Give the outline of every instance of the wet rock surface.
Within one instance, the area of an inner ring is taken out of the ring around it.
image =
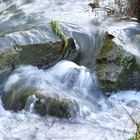
[[[134,56],[122,48],[122,46],[117,45],[113,40],[112,35],[107,34],[105,37],[103,46],[96,60],[97,65],[96,72],[97,70],[97,74],[101,83],[101,85],[102,89],[106,92],[110,92],[115,91],[124,90],[136,88],[139,88],[136,83],[137,82],[138,84],[139,80],[136,78],[135,74],[136,72],[139,76],[139,67],[137,63],[136,64],[136,60],[135,56]]]
[[[76,104],[76,102],[73,102],[69,100],[64,100],[66,99],[62,100],[53,98],[48,97],[50,98],[40,99],[39,100],[35,102],[35,109],[39,114],[44,115],[48,115],[55,116],[61,118],[69,118],[74,117],[76,116],[76,112],[78,111]]]
[[[31,65],[41,67],[46,67],[46,68],[51,65],[53,65],[57,62],[62,59],[68,59],[72,60],[76,59],[76,58],[78,54],[74,40],[71,38],[69,38],[68,41],[67,51],[65,51],[63,55],[62,55],[64,47],[63,45],[63,41],[51,42],[50,42],[43,44],[22,45],[18,45],[10,48],[6,50],[0,52],[0,74],[8,70],[11,70],[21,65]]]
[[[62,118],[68,118],[75,117],[78,110],[78,106],[77,106],[76,102],[68,100],[69,99],[60,99],[56,97],[51,97],[50,95],[38,93],[34,91],[29,91],[27,90],[22,92],[18,92],[13,89],[14,90],[7,92],[9,93],[3,94],[2,98],[3,104],[5,109],[9,110],[20,111],[20,110],[29,108],[31,103],[33,103],[33,99],[31,100],[29,99],[33,97],[34,99],[34,106],[33,108],[35,112],[39,114],[45,116],[43,115],[48,115],[57,117]]]

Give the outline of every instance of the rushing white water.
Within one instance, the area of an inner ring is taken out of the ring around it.
[[[98,10],[92,13],[88,4],[92,0],[68,0],[70,1],[62,0],[11,0],[9,1],[3,1],[0,4],[0,51],[16,44],[25,44],[42,43],[51,40],[55,40],[55,37],[51,33],[50,26],[50,22],[52,19],[59,20],[65,33],[69,36],[73,36],[76,40],[82,52],[80,62],[83,66],[79,66],[71,62],[63,61],[57,64],[53,67],[47,70],[41,70],[32,66],[23,66],[15,70],[4,84],[4,92],[8,91],[15,83],[20,85],[19,90],[24,88],[31,87],[44,93],[49,91],[50,94],[54,93],[62,98],[74,99],[79,103],[80,111],[79,115],[76,119],[72,120],[59,119],[48,116],[44,117],[41,117],[33,113],[32,106],[26,110],[28,111],[23,110],[19,112],[6,111],[3,107],[2,103],[0,101],[0,140],[13,140],[18,139],[29,140],[33,139],[38,140],[54,140],[58,139],[71,140],[125,140],[135,134],[135,126],[128,115],[124,110],[122,106],[124,106],[130,114],[133,113],[133,116],[138,122],[140,117],[139,109],[140,101],[140,92],[132,91],[125,91],[113,94],[109,97],[103,97],[97,83],[96,74],[92,72],[84,66],[94,69],[95,65],[95,57],[97,54],[99,49],[102,45],[102,41],[105,31],[107,31],[115,36],[114,41],[124,46],[124,48],[139,58],[140,55],[139,48],[140,33],[139,24],[132,20],[127,19],[123,20],[114,17],[108,18],[107,12]],[[116,5],[108,1],[101,1],[106,5],[111,5],[111,8],[117,8]],[[35,100],[33,96],[31,100]]]
[[[80,111],[80,117],[79,115],[73,120],[60,120],[48,116],[44,118],[38,116],[33,113],[30,108],[26,113],[24,110],[18,113],[14,113],[4,110],[1,103],[0,109],[1,113],[0,120],[1,125],[0,130],[1,138],[6,139],[17,139],[17,138],[30,140],[31,139],[72,139],[87,139],[91,140],[94,136],[96,140],[97,139],[114,139],[118,139],[122,140],[134,135],[135,131],[135,127],[128,115],[125,111],[122,106],[124,106],[130,114],[133,112],[133,117],[138,121],[140,116],[139,110],[140,100],[140,92],[136,93],[135,91],[127,91],[118,93],[111,96],[107,98],[102,96],[102,95],[98,89],[96,75],[89,72],[89,70],[84,67],[80,67],[72,62],[66,61],[62,61],[57,64],[53,67],[47,70],[40,70],[34,67],[30,66],[21,67],[14,72],[5,83],[4,90],[6,91],[10,90],[11,87],[17,83],[19,88],[16,90],[20,90],[31,87],[42,92],[46,92],[51,94],[55,93],[58,96],[69,98],[69,100],[76,99],[79,105]]]
[[[96,102],[102,98],[103,96],[100,91],[98,87],[98,84],[97,79],[95,73],[91,73],[88,69],[83,66],[79,66],[72,62],[68,61],[61,61],[53,67],[48,69],[49,70],[39,70],[38,68],[31,66],[24,66],[14,71],[14,73],[9,77],[5,83],[4,87],[4,91],[6,95],[6,92],[11,91],[16,85],[17,96],[21,96],[19,95],[23,93],[21,92],[27,90],[33,90],[48,96],[51,97],[56,97],[60,99],[67,99],[72,101],[76,101],[79,107],[79,112],[77,109],[77,117],[90,117],[87,115],[91,113],[90,112],[96,111]]]

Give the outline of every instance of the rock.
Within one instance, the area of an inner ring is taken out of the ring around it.
[[[50,98],[40,99],[35,102],[35,108],[38,113],[42,115],[46,115],[47,114],[53,116],[55,116],[61,118],[67,118],[74,117],[76,116],[76,112],[77,110],[78,109],[74,110],[75,106],[77,108],[77,107],[76,102],[74,102],[67,100],[63,100],[52,98],[48,97]]]
[[[126,90],[130,89],[137,88],[135,83],[136,79],[134,75],[135,72],[139,73],[139,66],[137,65],[135,56],[134,56],[122,48],[122,46],[118,46],[112,39],[113,39],[108,33],[105,37],[103,47],[102,47],[98,56],[96,59],[97,66],[96,69],[97,74],[103,90],[106,92],[111,92],[121,90]]]
[[[63,41],[50,42],[43,44],[24,45],[20,45],[14,46],[6,50],[1,51],[0,54],[0,74],[1,74],[9,69],[10,70],[21,65],[31,65],[41,67],[45,66],[47,67],[57,62],[61,59],[65,58],[66,59],[74,60],[78,54],[74,40],[71,38],[69,38],[68,43],[68,50],[64,53],[63,57],[62,55],[64,47],[63,46]]]
[[[34,110],[41,115],[49,115],[61,118],[66,118],[75,117],[77,112],[78,106],[76,103],[76,102],[66,99],[62,99],[45,94],[41,94],[41,93],[34,91],[30,89],[31,90],[24,90],[19,92],[15,90],[15,88],[12,89],[14,90],[7,91],[9,92],[3,94],[2,97],[3,105],[5,109],[10,110],[19,111],[26,108],[27,107],[26,102],[27,104],[28,100],[31,96],[35,96],[36,98],[36,100],[34,104]]]

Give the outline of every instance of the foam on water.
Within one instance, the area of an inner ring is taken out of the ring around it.
[[[0,108],[1,114],[0,118],[1,128],[0,126],[1,134],[1,138],[5,139],[13,138],[11,139],[21,138],[25,135],[24,139],[29,140],[34,137],[35,140],[42,139],[67,139],[71,140],[76,139],[85,139],[92,140],[93,137],[104,140],[107,139],[119,139],[121,140],[126,139],[135,133],[135,127],[132,122],[128,115],[122,107],[125,107],[130,114],[133,112],[132,116],[135,120],[139,121],[140,113],[139,114],[140,96],[140,92],[132,91],[128,91],[120,92],[113,94],[107,98],[100,93],[97,82],[96,75],[91,73],[88,69],[82,66],[78,66],[72,62],[66,61],[61,61],[53,67],[47,70],[41,70],[35,67],[31,66],[23,66],[15,70],[6,82],[4,90],[7,91],[15,84],[21,85],[16,87],[20,90],[31,87],[42,92],[49,91],[51,95],[53,92],[59,96],[64,96],[71,100],[72,98],[76,99],[79,104],[79,116],[73,123],[65,120],[57,120],[56,118],[48,117],[43,118],[38,116],[34,114],[33,109],[33,102],[36,100],[34,96],[32,96],[28,99],[27,104],[25,108],[27,111],[26,113],[24,110],[18,113],[14,113],[4,110],[2,106]],[[125,129],[125,124],[127,125]]]
[[[77,110],[77,116],[84,117],[88,117],[87,115],[92,111],[96,111],[95,107],[93,106],[96,106],[96,101],[100,99],[103,95],[98,87],[98,81],[96,77],[95,73],[90,72],[87,68],[83,66],[79,66],[72,62],[68,61],[61,61],[51,68],[50,68],[46,70],[42,70],[32,66],[23,66],[15,70],[8,79],[5,83],[4,88],[4,94],[9,94],[9,91],[12,91],[14,87],[16,94],[16,96],[21,96],[23,92],[24,91],[29,90],[33,91],[32,90],[51,97],[54,97],[62,99],[67,99],[72,101],[76,101],[79,107],[79,115]],[[11,99],[10,102],[12,102],[13,101]],[[16,101],[14,100],[13,100],[14,103]]]

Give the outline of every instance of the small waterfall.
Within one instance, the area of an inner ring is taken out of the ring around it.
[[[96,74],[92,72],[83,66],[79,66],[72,62],[68,61],[61,61],[54,66],[53,67],[46,70],[42,70],[32,66],[23,66],[15,70],[11,76],[8,79],[5,84],[4,89],[4,93],[2,96],[2,98],[4,102],[5,107],[12,108],[17,108],[23,103],[20,103],[23,96],[27,96],[24,94],[29,94],[28,98],[26,100],[25,109],[32,111],[33,109],[33,105],[36,101],[36,97],[41,96],[45,96],[53,98],[57,98],[65,100],[68,100],[77,104],[77,108],[79,108],[79,112],[77,109],[78,116],[83,117],[84,112],[88,112],[88,116],[91,112],[93,112],[97,110],[96,106],[99,99],[103,97],[103,96],[98,86],[99,84],[97,81]],[[34,92],[40,93],[39,95],[33,94],[33,96],[30,92]]]
[[[25,106],[25,110],[29,112],[34,113],[34,105],[37,99],[35,96],[36,95],[31,95],[33,96],[29,96],[27,99]]]
[[[77,42],[80,47],[81,54],[79,64],[82,65],[83,65],[91,69],[94,69],[95,67],[95,62],[96,56],[97,56],[99,51],[103,44],[103,40],[102,42],[104,36],[104,32],[103,31],[98,29],[98,28],[93,26],[93,29],[89,29],[85,32],[79,31],[81,32],[72,32],[73,36]],[[88,25],[91,26],[93,25]]]
[[[1,99],[0,100],[0,115],[1,115],[5,112],[5,108],[4,110],[3,105]]]

